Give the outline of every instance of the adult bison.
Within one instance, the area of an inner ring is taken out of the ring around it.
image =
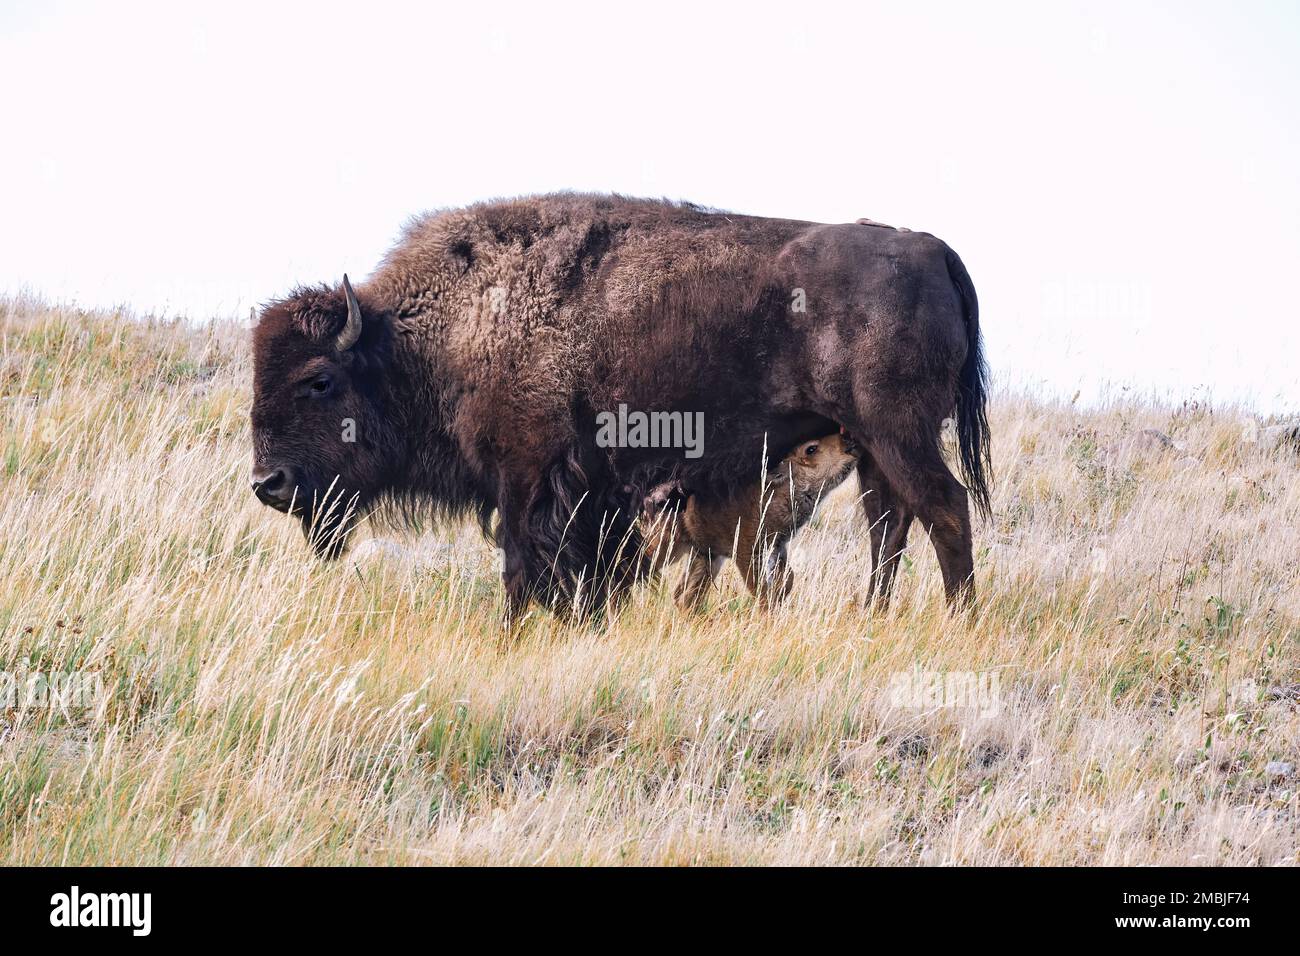
[[[937,238],[867,222],[833,225],[733,215],[692,205],[604,196],[565,194],[482,204],[416,218],[367,283],[303,288],[265,308],[254,333],[253,487],[261,502],[298,516],[319,555],[339,555],[353,516],[377,510],[403,515],[474,513],[504,552],[504,585],[514,613],[533,599],[598,608],[644,568],[634,519],[646,488],[672,478],[693,494],[724,494],[758,480],[764,460],[777,460],[800,441],[843,427],[866,451],[858,468],[871,538],[873,594],[884,600],[914,518],[930,533],[950,602],[973,595],[969,496],[983,512],[988,509],[986,387],[974,288],[959,257]],[[703,413],[703,454],[688,458],[679,447],[601,447],[596,416],[622,406],[641,412]],[[940,423],[955,411],[965,489],[941,455]]]

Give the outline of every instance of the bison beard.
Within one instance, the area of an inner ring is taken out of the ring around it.
[[[354,520],[367,513],[421,524],[426,514],[475,514],[503,551],[503,578],[514,613],[535,599],[555,609],[599,610],[648,571],[635,521],[647,489],[674,480],[690,494],[723,495],[750,484],[799,442],[843,427],[864,449],[858,469],[870,531],[871,591],[884,602],[911,525],[918,520],[932,537],[950,601],[970,599],[972,562],[967,488],[980,511],[988,508],[986,385],[974,289],[957,255],[933,236],[872,225],[829,226],[716,213],[695,206],[601,196],[559,195],[484,204],[416,219],[367,284],[305,289],[267,307],[255,332],[253,426],[256,476],[283,467],[314,501],[321,487],[335,492],[300,518],[318,555],[337,557]],[[595,441],[598,414],[624,406],[643,412],[701,414],[706,427],[701,458],[670,448],[600,448]],[[956,481],[941,455],[941,423],[956,418],[964,486]],[[356,420],[358,445],[341,446],[336,433],[342,415]]]
[[[316,502],[309,508],[302,509],[299,516],[304,537],[316,555],[324,560],[335,560],[342,554],[349,536],[359,517],[358,495],[347,496],[344,492],[329,491],[321,500]]]

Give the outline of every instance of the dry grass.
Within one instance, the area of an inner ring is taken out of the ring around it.
[[[663,587],[642,590],[614,621],[584,628],[535,614],[516,643],[502,645],[496,555],[469,526],[445,529],[409,549],[369,546],[334,566],[312,562],[294,525],[257,505],[245,487],[249,367],[242,328],[218,325],[201,329],[0,302],[4,436],[0,529],[0,670],[99,671],[106,688],[95,709],[11,709],[0,720],[0,863],[469,863],[1278,864],[1298,861],[1296,774],[1300,721],[1296,704],[1300,495],[1296,460],[1243,443],[1236,410],[1117,405],[1094,413],[1003,395],[995,404],[997,522],[978,531],[979,610],[966,619],[944,613],[932,551],[918,532],[891,612],[874,616],[853,603],[868,565],[862,523],[847,487],[795,544],[796,593],[776,614],[758,612],[729,570],[720,596],[702,616],[679,615]],[[902,706],[889,692],[893,674],[925,671],[998,673],[1000,710]],[[1108,460],[1105,445],[1141,427],[1160,427],[1187,449]]]

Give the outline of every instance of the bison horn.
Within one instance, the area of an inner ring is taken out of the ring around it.
[[[362,316],[358,301],[346,273],[343,278],[343,287],[348,307],[348,314],[346,324],[336,340],[336,347],[338,351],[345,351],[351,348],[359,339],[362,329]]]

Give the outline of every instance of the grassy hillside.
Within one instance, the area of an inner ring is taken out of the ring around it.
[[[1300,461],[1256,442],[1237,410],[1118,405],[1095,413],[1003,395],[994,404],[996,522],[977,531],[978,611],[957,619],[944,612],[932,549],[916,531],[892,610],[873,615],[856,604],[869,563],[851,480],[791,549],[798,580],[790,602],[771,615],[756,609],[730,569],[712,606],[698,617],[677,613],[664,586],[643,590],[608,624],[581,627],[534,614],[513,644],[502,640],[497,557],[471,526],[446,528],[415,542],[365,544],[333,566],[312,561],[294,524],[257,504],[247,489],[247,330],[227,324],[201,329],[0,302],[0,389],[4,420],[0,501],[0,670],[12,674],[93,672],[104,688],[87,706],[9,706],[0,711],[0,863],[726,863],[1273,864],[1298,862]],[[897,694],[920,674],[975,675],[998,693],[975,708]],[[1177,448],[1112,447],[1149,426],[1168,434]]]

